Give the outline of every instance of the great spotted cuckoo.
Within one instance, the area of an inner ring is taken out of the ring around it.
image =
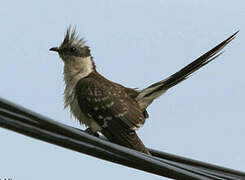
[[[189,75],[218,57],[221,53],[220,51],[231,41],[233,40],[238,32],[235,33],[224,41],[177,72],[167,78],[155,83],[144,89],[140,90],[125,87],[107,79],[97,72],[95,64],[89,48],[85,43],[85,41],[76,34],[75,29],[68,28],[64,39],[62,43],[59,47],[54,47],[49,50],[56,51],[64,62],[64,80],[66,85],[64,95],[65,107],[69,107],[71,112],[78,121],[88,127],[88,132],[94,133],[100,132],[110,141],[147,154],[150,154],[148,150],[137,135],[136,130],[144,125],[146,118],[148,118],[147,108],[153,101],[164,93],[170,88],[181,82],[189,77]]]

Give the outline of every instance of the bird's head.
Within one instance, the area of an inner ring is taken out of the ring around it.
[[[82,70],[82,69],[91,71],[96,68],[95,67],[92,56],[91,56],[89,47],[87,46],[86,45],[84,39],[79,37],[76,32],[75,28],[74,27],[72,31],[70,26],[66,32],[65,37],[63,41],[59,47],[54,47],[50,48],[50,51],[53,51],[58,52],[59,55],[63,61],[67,70],[70,71]]]

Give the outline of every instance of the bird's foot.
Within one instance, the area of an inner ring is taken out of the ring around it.
[[[88,128],[84,131],[87,133],[96,137],[99,137],[99,134],[97,132],[93,132],[91,128]]]

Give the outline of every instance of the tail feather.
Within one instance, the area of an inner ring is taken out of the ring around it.
[[[153,84],[150,86],[144,89],[140,92],[136,98],[136,100],[139,104],[142,109],[146,108],[151,104],[154,99],[160,96],[170,88],[183,81],[189,77],[189,75],[196,71],[210,62],[222,54],[221,50],[236,37],[236,34],[240,31],[238,31],[232,35],[228,38],[212,49],[203,55],[198,58],[194,61],[180,70],[174,74],[163,80]]]

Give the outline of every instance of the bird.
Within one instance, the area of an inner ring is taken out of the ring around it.
[[[146,120],[149,116],[146,108],[157,98],[163,94],[169,89],[190,77],[191,74],[212,61],[222,54],[221,50],[236,37],[238,31],[216,46],[183,68],[168,77],[141,90],[133,88],[129,88],[109,80],[99,73],[96,69],[95,63],[89,47],[86,43],[84,39],[80,37],[76,31],[76,29],[70,26],[67,30],[63,41],[60,46],[50,48],[49,50],[57,52],[64,63],[64,68],[63,75],[65,84],[64,97],[64,104],[65,108],[69,108],[72,115],[83,125],[87,127],[86,132],[95,135],[99,133],[103,134],[108,140],[119,145],[135,150],[148,155],[151,155],[148,149],[143,143],[136,132],[139,128],[143,126]]]

